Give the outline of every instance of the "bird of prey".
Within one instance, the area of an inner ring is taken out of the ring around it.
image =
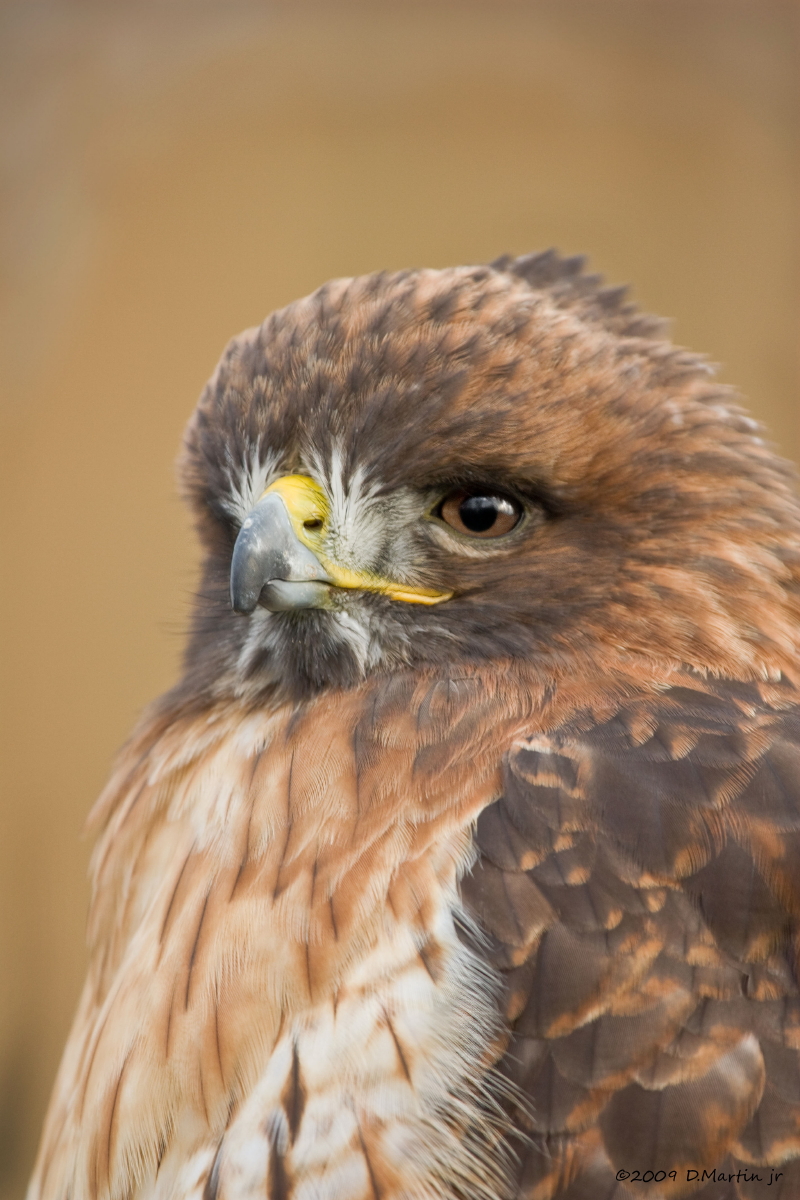
[[[795,1200],[800,1194],[800,512],[792,474],[699,358],[669,344],[660,325],[572,259],[549,252],[475,267],[377,274],[333,281],[230,342],[188,426],[180,471],[205,551],[202,583],[181,682],[144,715],[96,808],[89,974],[48,1114],[29,1200],[672,1200]]]

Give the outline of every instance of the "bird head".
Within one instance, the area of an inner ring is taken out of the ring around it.
[[[333,281],[231,341],[188,426],[181,469],[207,555],[187,664],[195,688],[303,695],[329,686],[349,687],[371,673],[418,665],[523,659],[547,676],[617,657],[667,660],[701,670],[762,676],[783,669],[797,652],[799,519],[791,472],[767,447],[701,358],[669,345],[658,322],[582,271],[582,261],[548,253],[479,267],[409,271]]]

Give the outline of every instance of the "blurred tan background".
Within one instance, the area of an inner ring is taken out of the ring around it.
[[[83,975],[88,847],[80,829],[112,756],[143,704],[175,679],[195,573],[196,547],[173,486],[172,466],[185,420],[227,337],[331,276],[410,265],[447,265],[556,245],[568,252],[585,251],[612,282],[631,281],[643,306],[674,318],[675,337],[721,362],[723,378],[740,386],[785,453],[800,458],[798,387],[798,30],[796,5],[768,0],[560,0],[552,2],[285,4],[236,2],[21,3],[0,8],[3,164],[2,423],[4,778],[0,825],[0,1198],[21,1196],[46,1099]]]

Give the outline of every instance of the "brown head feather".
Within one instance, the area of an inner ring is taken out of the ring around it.
[[[750,678],[793,668],[800,611],[800,514],[792,471],[777,458],[701,359],[663,341],[659,324],[580,269],[581,261],[548,253],[481,267],[377,275],[331,282],[230,344],[189,425],[180,473],[207,550],[206,569],[188,659],[191,691],[233,687],[247,625],[229,610],[228,581],[231,550],[240,522],[231,493],[256,465],[276,473],[300,470],[312,459],[330,463],[335,450],[343,456],[345,478],[355,473],[384,496],[401,489],[422,496],[454,484],[483,484],[510,489],[528,502],[533,518],[507,552],[468,558],[435,544],[420,521],[414,549],[420,580],[456,592],[452,602],[428,611],[375,596],[358,600],[381,625],[386,643],[411,662],[477,661],[518,654],[552,672],[618,650]],[[355,683],[364,673],[334,633],[330,613],[277,614],[270,650],[248,666],[252,686],[301,681],[305,689]],[[300,639],[319,647],[315,656],[294,646]]]

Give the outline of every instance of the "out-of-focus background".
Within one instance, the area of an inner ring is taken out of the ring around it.
[[[196,546],[173,485],[173,460],[193,402],[229,336],[332,276],[405,266],[471,263],[555,245],[568,252],[584,251],[612,283],[631,281],[643,306],[674,318],[675,339],[711,355],[789,456],[800,457],[798,386],[798,9],[784,0],[535,0],[270,3],[251,0],[7,1],[0,9],[1,150],[3,159],[2,444],[4,778],[0,825],[0,1199],[22,1195],[46,1099],[83,976],[88,846],[80,830],[114,753],[144,703],[175,680],[195,575]]]

